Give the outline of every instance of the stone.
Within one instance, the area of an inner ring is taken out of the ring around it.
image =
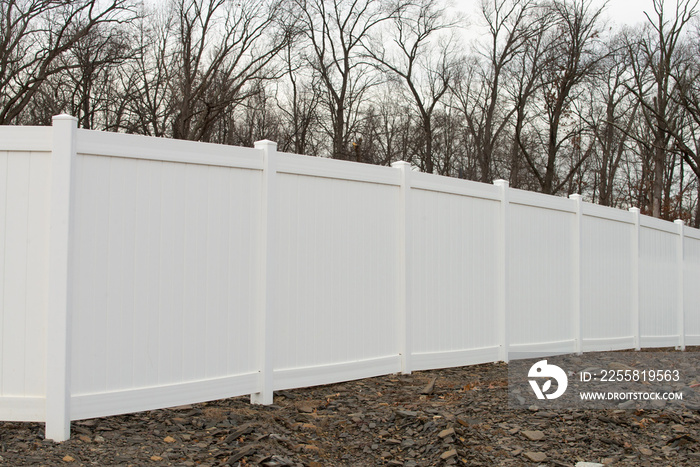
[[[166,443],[175,443],[176,441],[173,437],[169,436],[167,436],[162,440]]]
[[[451,436],[455,435],[455,431],[453,428],[450,428],[443,430],[437,435],[442,439],[449,437],[447,436]]]
[[[652,450],[645,447],[639,447],[638,450],[640,453],[646,456],[650,456],[653,455],[653,451]]]
[[[62,458],[62,459],[64,462],[69,463],[75,462],[75,458],[69,455],[67,455]]]
[[[156,455],[154,455],[150,457],[151,460],[155,462],[159,462],[163,460],[163,457]]]
[[[618,407],[621,409],[631,409],[635,408],[636,404],[636,401],[632,399],[629,400],[618,404]]]
[[[424,395],[429,395],[433,393],[436,381],[437,381],[437,377],[435,377],[418,393]]]
[[[546,454],[541,452],[524,452],[523,455],[531,461],[534,462],[544,462],[547,458]]]
[[[574,466],[577,467],[604,467],[604,464],[591,462],[576,462],[578,463]]]
[[[545,436],[543,432],[538,430],[534,431],[522,431],[521,434],[528,439],[532,441],[538,441],[543,440]]]
[[[451,450],[445,452],[439,457],[443,460],[445,460],[450,459],[457,456],[458,454],[456,450],[455,449],[451,449]]]

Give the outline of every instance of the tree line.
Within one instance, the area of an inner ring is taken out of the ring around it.
[[[605,8],[590,0],[482,0],[478,9],[462,17],[440,0],[163,0],[145,4],[136,0],[0,0],[0,124],[49,125],[54,114],[74,114],[83,128],[247,146],[260,139],[276,140],[282,151],[385,165],[405,159],[423,171],[489,183],[498,178],[507,179],[513,187],[559,195],[579,193],[592,202],[622,208],[637,206],[646,214],[672,220],[678,218],[700,228],[700,32],[696,0],[655,0],[642,25],[613,27],[604,20]]]

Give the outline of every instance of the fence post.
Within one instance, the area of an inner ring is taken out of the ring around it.
[[[582,196],[579,194],[573,194],[568,197],[576,203],[576,216],[574,236],[573,242],[574,246],[574,268],[573,277],[574,285],[573,298],[574,302],[573,307],[573,324],[575,344],[575,353],[580,355],[583,350],[582,342],[581,309],[582,263],[581,259],[582,245]]]
[[[273,403],[273,342],[272,329],[273,317],[272,302],[274,291],[272,280],[274,272],[274,255],[271,250],[275,218],[274,208],[276,204],[276,161],[277,143],[266,140],[255,142],[255,148],[263,152],[262,209],[260,227],[260,238],[258,292],[257,346],[258,366],[260,370],[260,392],[251,394],[251,403],[268,405]]]
[[[678,316],[679,348],[681,350],[685,350],[685,317],[684,294],[684,221],[679,219],[674,221],[677,226],[679,238],[677,251],[678,273],[677,287],[678,299]]]
[[[634,226],[631,244],[632,252],[632,269],[631,273],[632,283],[632,295],[631,299],[632,309],[632,331],[634,335],[635,350],[641,350],[640,319],[640,276],[639,272],[640,266],[640,212],[639,208],[633,207],[628,210],[634,214]]]
[[[70,438],[70,357],[70,326],[71,304],[70,289],[71,275],[72,189],[73,166],[76,154],[77,119],[68,115],[53,116],[53,126],[51,168],[49,249],[47,331],[46,415],[45,438],[57,441],[64,441]]]
[[[408,208],[410,188],[410,179],[411,167],[410,163],[403,161],[398,161],[391,164],[395,168],[400,169],[400,194],[398,216],[398,248],[399,252],[397,293],[399,349],[401,360],[401,370],[403,374],[411,374],[410,360],[411,354],[411,339],[412,325],[408,308],[408,289],[407,278],[409,244]]]
[[[500,357],[502,361],[509,362],[509,336],[508,327],[509,297],[508,271],[509,269],[509,244],[508,240],[509,216],[509,192],[508,194],[509,183],[507,180],[499,180],[494,181],[494,185],[500,188],[501,196],[499,233],[498,238],[500,255],[499,260],[499,284],[497,301],[498,305],[498,323],[500,335]]]

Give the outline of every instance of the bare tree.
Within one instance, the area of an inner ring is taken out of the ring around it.
[[[530,104],[542,104],[538,113],[544,117],[542,122],[529,125],[535,150],[527,145],[522,131],[515,132],[520,149],[542,192],[553,194],[564,188],[593,150],[592,144],[584,142],[581,126],[566,121],[574,111],[573,107],[583,86],[597,69],[602,56],[597,46],[600,37],[599,18],[603,8],[593,8],[590,0],[575,0],[570,2],[555,0],[548,6],[548,13],[555,22],[545,53],[541,57],[545,66],[541,69],[538,100],[530,100]],[[540,150],[546,155],[541,163],[536,155]],[[569,145],[568,155],[562,149],[565,144]],[[543,135],[539,131],[539,127],[547,129]],[[580,144],[586,144],[585,150],[579,150]]]
[[[390,31],[391,41],[380,35],[366,49],[369,56],[378,62],[380,68],[396,75],[404,82],[418,115],[422,132],[419,148],[420,163],[421,169],[428,173],[434,173],[436,165],[435,157],[433,153],[434,135],[433,127],[435,111],[458,74],[460,62],[453,31],[459,22],[447,18],[446,7],[438,0],[421,0],[397,8]]]
[[[618,36],[613,38],[606,46],[608,50],[602,60],[598,76],[589,88],[587,96],[590,101],[584,107],[579,115],[586,122],[596,142],[596,149],[593,155],[594,160],[593,165],[594,174],[592,199],[600,204],[608,206],[615,206],[618,200],[615,196],[617,174],[624,157],[629,151],[630,135],[637,120],[639,104],[629,90],[632,78],[627,57],[622,38]]]
[[[326,130],[332,140],[331,157],[342,159],[352,159],[355,152],[349,150],[351,136],[361,116],[361,104],[369,90],[377,81],[362,53],[362,44],[375,29],[394,14],[394,10],[386,11],[381,2],[369,0],[295,0],[296,5],[302,13],[300,24],[310,49],[306,56],[309,64],[318,75],[324,92],[323,101],[329,112],[330,126]]]
[[[679,127],[679,114],[674,109],[672,71],[677,68],[678,49],[685,27],[695,15],[697,2],[689,0],[678,0],[673,18],[667,19],[663,0],[653,0],[654,14],[645,13],[648,21],[644,32],[638,37],[627,41],[627,47],[634,76],[634,84],[631,89],[641,104],[643,116],[652,136],[651,171],[652,178],[651,197],[651,214],[655,217],[662,217],[662,206],[670,202],[669,196],[664,197],[666,182],[663,174],[667,173],[673,135]]]
[[[42,85],[49,77],[69,69],[79,67],[78,63],[67,61],[59,64],[59,58],[87,36],[100,25],[133,19],[130,0],[111,0],[107,1],[87,0],[66,1],[60,0],[0,0],[0,22],[2,29],[0,36],[0,124],[9,124],[17,121],[23,111],[39,91]]]
[[[308,154],[316,151],[312,148],[313,133],[318,119],[318,109],[320,98],[320,85],[318,75],[314,70],[307,68],[300,57],[300,43],[290,42],[287,46],[283,55],[288,86],[278,86],[279,94],[278,98],[279,108],[286,123],[287,133],[280,145],[281,150],[301,154]]]
[[[454,93],[457,98],[458,108],[465,120],[465,128],[472,140],[479,169],[478,180],[489,184],[493,179],[496,168],[495,155],[516,110],[514,104],[505,101],[504,82],[509,79],[509,65],[521,54],[532,37],[541,33],[542,22],[537,22],[534,14],[535,4],[534,0],[482,0],[480,11],[488,30],[488,36],[477,50],[475,59],[469,64],[470,68],[453,86]]]
[[[277,76],[267,68],[275,56],[283,49],[291,37],[281,16],[285,10],[278,2],[261,4],[252,0],[233,2],[225,0],[207,0],[196,2],[189,0],[177,0],[174,13],[174,39],[170,70],[173,74],[170,79],[172,108],[174,115],[172,122],[172,134],[174,138],[208,141],[214,128],[214,123],[220,118],[227,107],[252,95],[257,88],[250,85],[259,80]]]

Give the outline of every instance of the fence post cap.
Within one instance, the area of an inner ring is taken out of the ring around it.
[[[410,169],[411,165],[410,163],[402,160],[398,161],[396,161],[392,163],[391,164],[392,167],[397,168],[401,168],[405,167]]]
[[[629,211],[633,213],[638,213],[636,214],[640,213],[640,209],[637,207],[632,207],[628,209],[630,210]]]
[[[569,194],[569,199],[575,200],[578,201],[582,201],[582,195],[580,194],[571,194],[570,196]]]
[[[675,222],[673,223],[680,225],[684,225],[684,221],[681,219],[677,219],[673,221]]]
[[[64,121],[66,120],[73,121],[77,122],[77,117],[67,114],[60,114],[52,117],[52,121]]]
[[[277,143],[269,140],[259,140],[261,141],[256,141],[253,146],[257,149],[261,149],[267,147],[272,147],[277,148]]]
[[[502,179],[498,179],[493,182],[494,186],[505,187],[505,188],[509,187],[509,182],[506,180]]]

